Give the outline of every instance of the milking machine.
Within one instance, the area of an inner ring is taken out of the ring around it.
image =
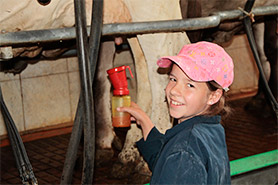
[[[16,165],[19,172],[19,174],[21,178],[22,184],[27,185],[35,185],[39,184],[33,172],[32,166],[30,162],[23,143],[15,124],[8,110],[4,101],[2,93],[1,86],[0,87],[0,105],[1,111],[6,127],[8,133],[9,139],[15,159]]]
[[[244,25],[245,29],[248,39],[249,43],[251,48],[258,68],[260,73],[260,76],[264,85],[266,95],[270,101],[271,104],[274,111],[276,115],[277,120],[278,118],[278,104],[275,98],[272,93],[265,76],[263,68],[261,64],[261,63],[256,45],[256,42],[253,34],[252,27],[252,23],[251,21],[253,16],[252,15],[252,8],[255,2],[255,0],[248,0],[245,5],[244,11],[245,11],[247,15],[251,16],[252,17],[245,16],[243,20]]]

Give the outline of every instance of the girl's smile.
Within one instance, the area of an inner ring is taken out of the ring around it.
[[[174,100],[170,100],[170,105],[174,107],[177,106],[181,106],[185,104],[178,102]]]

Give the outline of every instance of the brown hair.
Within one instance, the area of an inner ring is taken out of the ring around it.
[[[215,90],[220,89],[224,92],[223,93],[221,97],[218,102],[214,104],[209,107],[206,113],[206,115],[212,116],[216,115],[220,115],[223,117],[221,118],[226,118],[231,112],[232,111],[230,107],[227,105],[226,101],[227,95],[226,93],[221,86],[214,81],[213,81],[206,82],[206,83],[210,91],[217,91]]]

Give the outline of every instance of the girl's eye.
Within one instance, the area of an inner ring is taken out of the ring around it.
[[[172,77],[169,77],[169,80],[175,82],[176,82],[176,79]]]
[[[191,88],[195,88],[193,87],[195,86],[189,83],[186,85]]]

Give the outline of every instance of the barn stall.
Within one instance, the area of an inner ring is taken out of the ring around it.
[[[1,84],[5,100],[18,129],[22,135],[30,135],[37,136],[46,133],[44,137],[70,132],[75,118],[75,113],[80,92],[80,86],[78,61],[74,54],[66,54],[57,60],[52,59],[51,52],[43,51],[44,55],[29,61],[27,67],[22,72],[14,71],[11,69],[6,70],[15,74],[8,73],[1,73]],[[172,54],[178,51],[181,46],[189,41],[185,33],[169,33],[145,34],[151,31],[140,32],[122,34],[118,32],[105,35],[105,29],[109,31],[113,25],[104,25],[108,22],[126,22],[151,21],[175,19],[181,19],[180,13],[172,12],[173,15],[169,15],[169,12],[161,10],[161,6],[165,9],[171,7],[168,4],[160,5],[160,2],[156,2],[149,8],[153,11],[147,11],[143,1],[135,5],[128,1],[125,1],[124,8],[117,6],[117,10],[121,12],[121,15],[128,10],[131,15],[125,15],[124,18],[115,17],[111,18],[109,14],[115,10],[115,7],[108,10],[109,13],[105,14],[105,1],[104,4],[104,21],[106,14],[108,21],[103,24],[103,37],[107,37],[108,42],[101,43],[107,47],[102,47],[99,58],[103,57],[106,61],[114,59],[114,64],[118,59],[119,65],[122,65],[121,61],[125,61],[132,66],[135,60],[135,66],[133,70],[137,73],[141,70],[146,79],[152,85],[165,80],[166,76],[162,77],[156,74],[159,78],[154,78],[152,73],[156,73],[156,68],[152,64],[159,56]],[[234,58],[236,69],[236,77],[235,82],[231,88],[230,94],[231,100],[254,95],[257,93],[259,75],[246,38],[244,35],[237,35],[228,43],[223,44],[225,48]],[[150,96],[151,93],[159,93],[154,90],[160,87],[150,87],[146,89],[146,83],[139,77],[136,83],[144,83],[144,92],[137,93],[142,86],[138,84],[133,96],[139,105],[141,104],[150,115],[153,121],[157,123],[157,119],[165,119],[166,125],[159,126],[162,132],[171,126],[169,119],[162,110],[160,113],[156,107],[164,108],[167,113],[167,106],[160,100],[163,96],[163,92],[158,96]],[[111,145],[114,138],[115,134],[111,129],[111,118],[108,117],[105,121],[110,124],[101,130],[96,131],[100,137],[97,141],[102,151],[111,149]],[[119,155],[121,163],[126,164],[137,157],[136,149],[129,150],[134,141],[140,137],[140,130],[137,130],[131,134],[127,132],[127,137],[133,137],[127,145],[125,141],[123,152]],[[39,43],[28,52],[29,47],[22,51],[16,47],[12,49],[16,54],[21,52],[22,57],[26,56],[37,57],[36,53],[40,53],[44,49],[39,48],[44,41],[38,41],[29,38],[29,40],[26,44]],[[114,46],[114,40],[110,38],[113,35],[128,35],[128,38],[120,49]],[[35,21],[41,24],[35,24],[34,30],[45,28],[55,28],[55,22]],[[1,124],[2,146],[8,143],[4,120]],[[66,5],[68,2],[63,4],[70,13],[71,9],[71,21],[73,21],[73,2],[71,2],[72,6]],[[29,30],[31,24],[17,24],[23,26],[20,30]],[[39,7],[55,6],[54,0],[48,4],[39,5],[35,3]],[[119,49],[114,58],[108,55],[111,51]],[[179,9],[179,4],[171,2],[172,9]],[[162,40],[170,45],[170,48],[164,45],[160,47]],[[151,97],[150,101],[152,105],[145,104],[148,97]],[[127,153],[134,157],[121,157],[121,155]],[[1,28],[1,32],[4,34],[10,30]],[[103,103],[109,106],[109,102],[104,97]],[[72,45],[61,39],[57,40],[61,43],[66,42],[66,45]],[[14,37],[13,43],[23,37]],[[2,62],[10,62],[9,59],[5,58]],[[106,77],[98,73],[104,81]],[[11,51],[9,47],[2,48]],[[246,55],[238,55],[238,53],[245,53]],[[73,22],[65,26],[72,26]],[[4,51],[2,56],[7,53],[10,52]],[[16,31],[14,27],[10,32]],[[131,49],[124,49],[124,47],[130,47]],[[97,116],[96,122],[101,118]],[[106,90],[106,95],[111,93]],[[46,27],[41,26],[44,22]],[[133,36],[134,34],[138,34],[137,37]],[[5,46],[10,45],[5,42]],[[22,42],[17,45],[22,46]],[[51,59],[46,59],[49,55]],[[145,75],[148,70],[149,75]],[[103,136],[106,132],[110,133]],[[86,8],[91,7],[89,4]],[[180,31],[181,27],[176,30]],[[117,11],[116,15],[120,15]],[[173,29],[169,31],[177,31]],[[69,57],[66,55],[74,55]],[[109,64],[111,68],[113,64]],[[15,17],[15,20],[20,20]],[[69,21],[69,18],[64,19]],[[10,23],[13,21],[6,21]]]

